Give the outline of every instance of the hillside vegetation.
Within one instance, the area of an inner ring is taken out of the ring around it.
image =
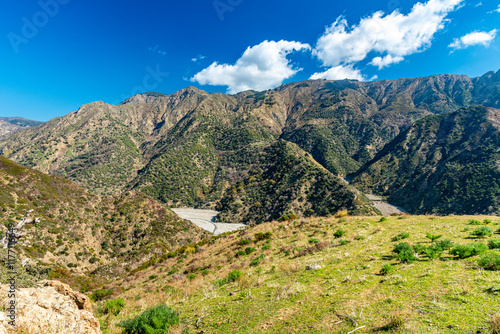
[[[36,226],[27,225],[27,235],[22,239],[23,243],[16,246],[18,253],[18,263],[29,258],[30,267],[18,269],[22,272],[33,270],[32,275],[42,274],[68,282],[84,291],[88,291],[95,284],[120,277],[144,263],[189,243],[198,241],[209,234],[187,221],[180,218],[160,204],[143,194],[133,191],[110,197],[102,197],[92,194],[60,176],[51,176],[32,170],[0,156],[0,205],[1,237],[5,235],[6,229],[18,222],[28,210],[33,209],[33,214],[41,220]],[[34,282],[27,277],[26,284]],[[4,274],[6,269],[3,265],[1,269]]]
[[[387,196],[390,202],[403,207],[411,212],[420,213],[437,212],[446,214],[455,213],[459,214],[470,213],[498,212],[498,201],[500,197],[500,171],[498,167],[500,140],[500,113],[498,109],[479,107],[462,108],[456,112],[427,117],[417,122],[382,149],[373,160],[368,163],[352,176],[354,185],[360,189],[366,190],[370,189],[377,193]]]
[[[499,326],[498,304],[500,259],[500,221],[498,217],[478,216],[463,216],[447,217],[402,215],[393,217],[355,217],[296,219],[269,222],[241,231],[215,237],[176,252],[176,256],[107,286],[112,293],[105,301],[97,302],[94,307],[104,333],[121,333],[123,328],[116,325],[141,315],[145,310],[165,304],[178,318],[173,318],[171,330],[176,333],[345,333],[358,328],[357,332],[438,333],[488,333]],[[107,309],[120,301],[118,312],[112,313]]]
[[[170,95],[150,93],[136,95],[116,106],[96,102],[83,106],[79,110],[36,127],[0,139],[0,153],[22,164],[47,173],[64,176],[96,194],[113,195],[126,190],[136,189],[168,205],[222,208],[221,220],[242,220],[255,223],[278,218],[291,207],[300,215],[324,215],[343,206],[355,212],[373,212],[368,202],[353,189],[340,185],[339,180],[348,175],[373,170],[364,167],[378,157],[386,145],[394,146],[396,138],[417,120],[430,118],[424,122],[433,122],[435,115],[443,115],[463,107],[479,104],[498,109],[500,101],[500,72],[489,72],[478,78],[456,75],[438,75],[422,78],[372,82],[313,80],[283,85],[275,89],[261,92],[249,91],[233,95],[209,94],[192,86]],[[441,212],[482,213],[495,212],[499,207],[490,199],[479,199],[482,204],[472,207],[446,200],[434,208],[423,198],[408,198],[405,192],[392,191],[400,186],[386,185],[393,190],[382,189],[377,182],[366,181],[363,185],[365,191],[387,195],[395,203],[411,202],[408,209],[412,212]],[[283,140],[295,157],[310,155],[295,171],[289,163],[285,174],[296,176],[283,181],[276,194],[267,191],[266,185],[256,178],[277,182],[271,166],[279,164],[280,150]],[[323,168],[331,182],[316,185],[322,178],[313,177],[317,166]],[[315,202],[315,194],[305,194],[315,188],[333,200],[323,203]],[[459,177],[458,182],[466,182],[468,173],[455,171],[451,178]],[[472,187],[465,187],[461,199],[474,197]],[[404,173],[398,183],[410,185],[409,173]],[[481,184],[480,198],[496,193],[484,189]],[[274,197],[273,207],[264,204],[268,197]],[[350,201],[338,200],[343,192]],[[301,188],[295,181],[307,179]],[[430,192],[440,191],[431,184]],[[462,132],[459,123],[453,131]],[[445,185],[442,191],[454,192]],[[485,211],[491,205],[494,211]],[[480,128],[468,129],[480,132]]]

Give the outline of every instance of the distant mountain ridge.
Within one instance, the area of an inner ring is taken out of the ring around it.
[[[20,117],[0,117],[0,137],[6,135],[10,134],[16,131],[26,128],[37,126],[43,124],[43,122],[36,121],[27,119]]]
[[[115,106],[100,102],[91,103],[68,115],[54,119],[39,127],[8,136],[0,139],[0,153],[25,165],[45,172],[62,175],[99,194],[113,194],[128,189],[138,189],[170,205],[182,205],[218,208],[222,210],[221,219],[245,219],[250,223],[272,218],[291,210],[304,214],[321,214],[310,193],[319,180],[311,176],[303,181],[306,188],[295,187],[298,179],[289,179],[276,190],[262,182],[276,182],[277,175],[298,175],[292,164],[278,174],[273,171],[284,151],[297,152],[288,157],[297,160],[306,175],[317,166],[322,173],[329,173],[336,181],[327,184],[326,193],[336,193],[343,177],[356,172],[375,157],[380,150],[416,121],[427,116],[437,115],[478,104],[496,108],[500,107],[500,70],[472,79],[463,75],[436,75],[428,77],[375,82],[312,80],[286,84],[271,90],[260,92],[248,91],[233,95],[217,93],[210,94],[191,86],[173,94],[149,93],[136,95]],[[343,206],[352,210],[371,211],[370,206],[355,189],[349,189],[351,202],[342,202],[339,197],[328,204],[326,209],[331,212]],[[267,206],[269,191],[277,191],[277,210]],[[281,140],[287,148],[279,150]]]

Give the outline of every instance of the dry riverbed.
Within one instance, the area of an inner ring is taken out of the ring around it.
[[[189,208],[175,208],[170,210],[174,212],[181,218],[189,220],[196,225],[216,235],[232,231],[237,230],[244,227],[244,224],[215,223],[215,218],[219,212],[214,210],[197,209]]]

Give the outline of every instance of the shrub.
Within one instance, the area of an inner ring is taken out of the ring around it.
[[[203,269],[202,271],[202,275],[206,276],[207,275],[211,272],[207,269]]]
[[[261,249],[264,250],[266,250],[271,249],[271,245],[270,244],[267,244],[263,245]]]
[[[250,254],[255,251],[255,248],[249,247],[248,246],[245,250],[245,254],[248,254],[246,255]]]
[[[415,253],[420,254],[424,254],[425,252],[426,247],[420,244],[415,244],[414,246],[413,244],[413,248],[415,252]]]
[[[236,257],[243,256],[246,254],[244,251],[241,250],[239,251],[235,254]]]
[[[427,255],[429,259],[436,259],[440,257],[444,250],[437,246],[433,245],[434,246],[426,247],[424,251],[426,255]]]
[[[401,263],[412,263],[417,259],[412,248],[409,244],[405,242],[406,243],[400,243],[396,245],[395,246],[393,250],[394,253],[396,253],[396,257],[400,260]]]
[[[442,237],[442,235],[434,235],[430,233],[426,233],[426,238],[431,240],[431,242],[435,242],[438,239]]]
[[[179,270],[180,269],[174,268],[170,270],[167,274],[168,275],[172,275],[178,272]]]
[[[349,243],[349,241],[344,239],[340,240],[339,241],[340,246],[341,245],[345,245]]]
[[[452,248],[454,244],[453,243],[452,241],[448,240],[442,240],[440,241],[435,243],[435,245],[443,250],[447,250]]]
[[[263,232],[259,232],[255,234],[255,240],[258,241],[269,239],[272,237],[272,233],[271,232],[261,233]]]
[[[489,255],[482,256],[478,261],[478,265],[483,268],[487,270],[500,270],[500,255],[498,254],[487,254]]]
[[[255,266],[259,265],[260,261],[260,258],[257,258],[253,259],[250,263],[251,266]]]
[[[489,227],[483,226],[475,229],[471,234],[477,237],[482,238],[488,236],[492,236],[493,232]]]
[[[492,221],[489,219],[484,219],[483,223],[486,224],[490,224]]]
[[[104,309],[105,314],[110,313],[116,316],[117,316],[124,307],[125,305],[123,298],[119,298],[117,299],[111,299],[106,301],[105,304],[105,311]]]
[[[276,221],[285,221],[290,220],[297,219],[297,216],[294,214],[287,214],[289,215],[285,215],[277,219],[279,220]]]
[[[241,239],[237,244],[241,246],[250,244],[251,241],[248,239]]]
[[[149,278],[149,280],[152,280],[158,277],[157,275],[150,275]]]
[[[187,278],[190,280],[192,280],[198,276],[194,273],[191,273],[187,275]]]
[[[400,233],[392,238],[391,237],[391,241],[398,241],[409,237],[409,233],[405,232],[401,232],[403,233]]]
[[[150,334],[157,333],[159,334],[168,332],[169,327],[179,324],[179,316],[178,312],[174,311],[165,305],[160,305],[149,309],[148,309],[133,319],[119,322],[117,326],[124,328],[124,334]]]
[[[491,239],[490,241],[489,239],[488,245],[490,249],[500,249],[500,239]]]
[[[320,242],[318,239],[314,238],[310,238],[308,242],[311,243],[312,243],[316,244]]]
[[[341,229],[338,229],[333,235],[337,238],[339,238],[345,235],[346,233],[347,232]]]
[[[471,244],[463,245],[457,245],[451,249],[450,254],[453,255],[457,256],[461,259],[477,255],[486,251],[489,248],[485,245],[487,244],[479,243],[469,243]]]
[[[113,290],[111,289],[100,289],[91,294],[90,298],[95,302],[96,301],[104,300],[105,299],[113,294]]]
[[[348,211],[347,209],[343,209],[343,210],[338,211],[335,216],[336,218],[340,218],[348,216]]]
[[[387,220],[387,218],[385,217],[381,217],[379,221],[380,222],[388,221]]]
[[[470,226],[471,225],[481,225],[481,222],[479,220],[471,219],[469,221]]]
[[[241,277],[242,274],[241,271],[237,270],[234,270],[227,274],[227,279],[229,282],[233,282],[237,280]]]
[[[394,268],[391,264],[385,264],[380,271],[380,274],[385,275],[389,274]]]

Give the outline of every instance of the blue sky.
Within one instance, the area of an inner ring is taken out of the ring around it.
[[[209,92],[236,92],[247,89],[263,90],[275,87],[282,83],[312,78],[376,80],[423,76],[446,73],[465,74],[474,77],[500,68],[500,6],[497,0],[430,0],[421,2],[408,0],[340,1],[314,0],[305,1],[287,0],[186,0],[180,1],[146,0],[139,3],[130,1],[27,0],[22,2],[1,2],[0,10],[0,116],[20,116],[43,121],[72,112],[83,104],[99,100],[115,104],[134,94],[149,91],[157,91],[170,94],[191,84]]]

